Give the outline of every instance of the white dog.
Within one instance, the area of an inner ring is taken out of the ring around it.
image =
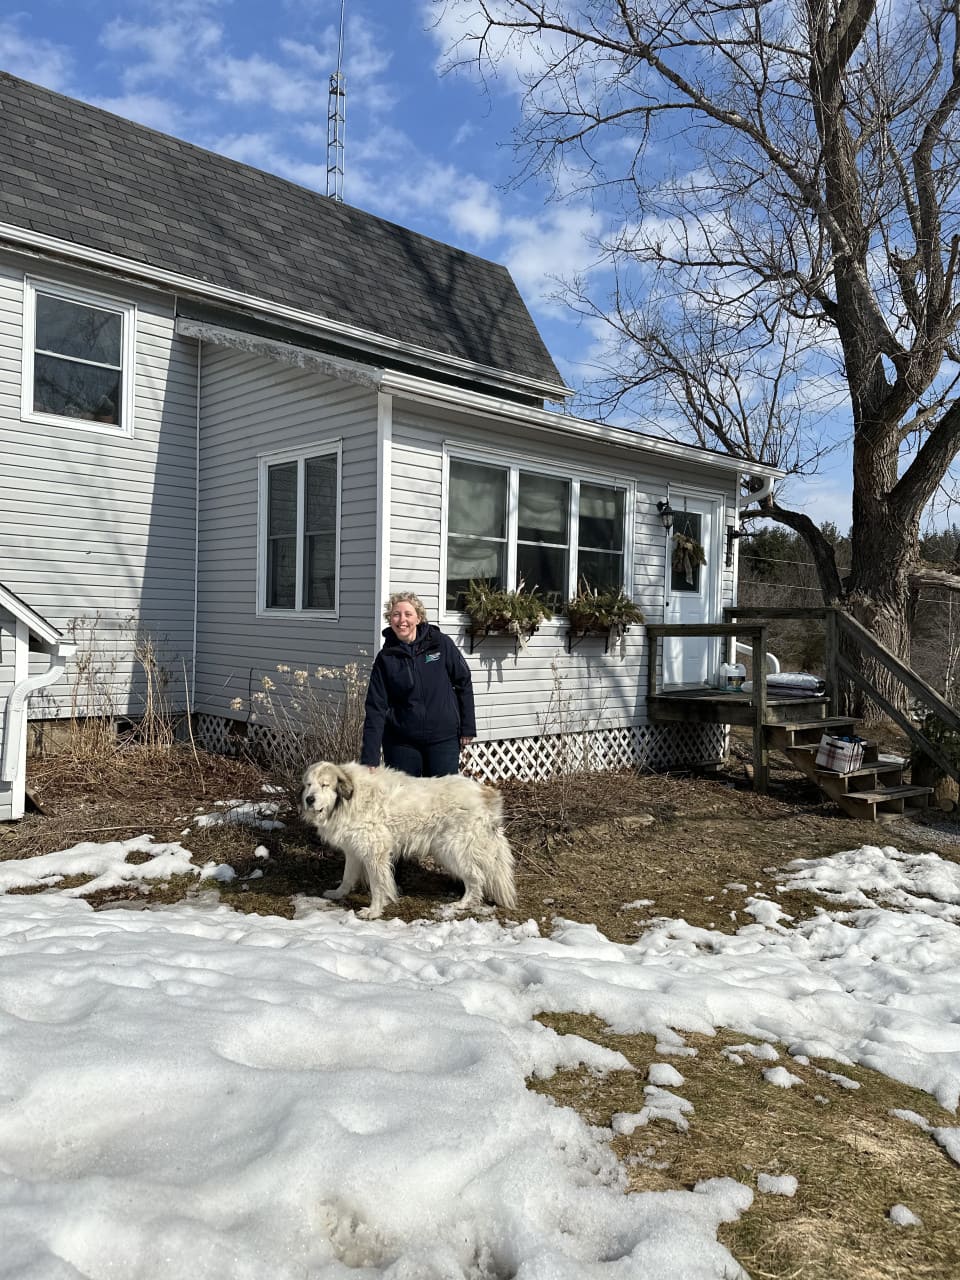
[[[503,829],[503,797],[494,789],[460,775],[418,779],[387,767],[372,769],[357,764],[314,763],[305,771],[300,803],[302,819],[314,827],[324,841],[345,854],[345,863],[341,885],[323,896],[337,901],[353,891],[363,876],[370,886],[371,904],[358,914],[370,920],[381,916],[385,906],[399,897],[392,867],[397,858],[429,855],[449,873],[463,881],[465,891],[454,910],[476,910],[487,895],[500,907],[516,907],[512,853]]]

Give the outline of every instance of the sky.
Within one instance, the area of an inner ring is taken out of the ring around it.
[[[937,856],[870,846],[782,865],[774,898],[741,883],[724,887],[734,932],[726,934],[658,915],[655,899],[624,904],[639,933],[633,944],[613,943],[590,924],[550,918],[547,898],[540,920],[454,919],[440,906],[431,920],[369,922],[320,898],[299,897],[295,919],[241,914],[221,902],[212,883],[237,877],[231,866],[190,863],[191,833],[234,813],[224,803],[188,817],[179,841],[162,843],[145,834],[122,842],[84,843],[0,866],[0,1279],[62,1280],[114,1276],[175,1280],[488,1280],[507,1274],[521,1280],[747,1280],[716,1232],[766,1197],[802,1195],[803,1154],[786,1139],[773,1167],[702,1181],[691,1189],[627,1194],[627,1171],[609,1145],[614,1134],[650,1133],[633,1162],[656,1164],[657,1135],[698,1124],[684,1084],[697,1053],[685,1036],[727,1027],[741,1037],[723,1051],[727,1071],[757,1074],[759,1088],[802,1090],[825,1113],[858,1084],[843,1069],[858,1063],[928,1093],[928,1106],[890,1113],[896,1124],[919,1127],[945,1156],[960,1165],[960,1003],[960,866]],[[598,1073],[636,1069],[638,1107],[594,1126],[526,1086],[527,1079],[582,1065]],[[592,1013],[619,1032],[657,1037],[649,1062],[630,1064],[619,1053],[535,1021],[541,1011]],[[140,909],[136,888],[175,874],[194,876],[194,893],[178,904]],[[905,1167],[901,1197],[883,1210],[893,1229],[924,1230]],[[239,828],[236,841],[246,866],[269,859],[255,829]],[[790,889],[816,894],[823,909],[800,923],[790,915]],[[123,903],[94,911],[81,894],[120,886]]]
[[[606,281],[589,238],[609,229],[605,217],[581,197],[556,201],[542,183],[515,183],[520,168],[509,141],[518,119],[518,86],[508,73],[484,80],[468,71],[444,72],[456,28],[440,0],[345,0],[344,70],[347,84],[344,197],[347,202],[441,240],[505,264],[511,271],[567,384],[577,389],[595,373],[601,335],[556,298],[560,277],[582,276],[601,294]],[[336,65],[341,0],[165,0],[30,0],[0,0],[0,68],[307,186],[325,192],[328,84]],[[844,531],[849,523],[849,460],[841,448],[817,479],[792,491],[816,521],[832,520]]]

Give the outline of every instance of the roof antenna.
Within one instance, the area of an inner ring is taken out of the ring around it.
[[[344,12],[345,0],[341,0],[337,63],[337,69],[329,80],[327,154],[326,195],[337,202],[343,202],[345,109],[346,88],[344,75],[342,71]]]

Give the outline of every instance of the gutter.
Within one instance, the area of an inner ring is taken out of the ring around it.
[[[65,673],[66,661],[76,653],[76,645],[62,641],[57,643],[52,653],[50,665],[46,671],[18,682],[13,688],[7,700],[6,716],[0,760],[0,783],[13,783],[16,779],[25,730],[25,710],[28,699],[35,691],[59,681]]]
[[[647,435],[620,427],[611,427],[577,417],[521,404],[485,393],[434,382],[430,378],[330,356],[296,345],[178,316],[175,329],[179,335],[238,350],[365,387],[377,393],[481,417],[556,434],[568,439],[579,438],[636,452],[648,452],[669,459],[759,477],[765,482],[763,493],[786,474],[782,469]]]
[[[457,410],[469,415],[491,417],[564,436],[595,441],[633,451],[643,451],[667,458],[763,478],[765,482],[761,491],[766,497],[776,480],[786,476],[784,469],[641,434],[626,428],[608,426],[564,414],[517,404],[480,393],[447,387],[416,376],[386,369],[380,376],[379,389],[405,399]]]

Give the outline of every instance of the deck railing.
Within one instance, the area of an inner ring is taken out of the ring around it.
[[[664,637],[724,638],[732,655],[735,639],[751,642],[753,689],[752,693],[755,784],[760,791],[767,787],[768,762],[765,726],[767,715],[767,676],[765,660],[769,622],[795,620],[822,624],[824,631],[824,672],[831,716],[838,716],[841,676],[862,690],[905,732],[916,748],[923,753],[946,775],[960,780],[960,767],[940,745],[928,739],[914,719],[883,694],[850,655],[868,656],[909,692],[927,715],[934,716],[951,731],[960,735],[960,714],[937,691],[900,660],[847,612],[835,606],[814,608],[736,607],[724,608],[722,624],[651,624],[646,627],[648,639],[648,697],[657,696],[661,642]]]

